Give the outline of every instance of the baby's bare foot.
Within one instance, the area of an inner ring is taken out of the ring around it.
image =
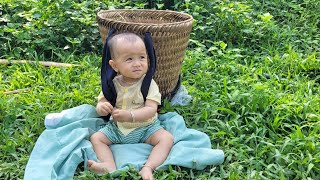
[[[113,169],[108,166],[108,163],[102,162],[96,162],[92,160],[88,160],[88,162],[87,162],[89,170],[96,173],[101,174],[106,174],[106,173],[114,171],[116,169]]]
[[[153,169],[152,171],[151,167],[145,166],[143,167],[142,168],[139,173],[141,176],[143,180],[153,180]]]

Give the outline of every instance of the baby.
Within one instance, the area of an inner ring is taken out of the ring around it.
[[[88,160],[88,168],[92,171],[98,173],[106,173],[116,170],[116,165],[111,151],[109,145],[114,144],[147,143],[154,146],[146,162],[142,167],[139,173],[144,180],[148,179],[153,180],[153,171],[165,161],[173,145],[173,136],[161,126],[158,119],[157,108],[161,101],[161,95],[156,82],[152,79],[145,102],[140,89],[142,82],[148,69],[148,58],[146,48],[143,40],[137,35],[133,33],[123,33],[112,36],[107,44],[111,54],[110,66],[119,74],[113,80],[117,94],[116,104],[114,108],[106,99],[101,91],[96,108],[99,115],[104,116],[111,114],[112,120],[108,122],[106,126],[91,136],[90,140],[100,162],[96,162],[92,160]]]

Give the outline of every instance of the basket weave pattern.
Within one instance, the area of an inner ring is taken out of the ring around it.
[[[157,69],[154,78],[158,85],[163,98],[170,99],[173,91],[177,84],[181,70],[183,60],[188,43],[190,34],[191,33],[193,20],[192,16],[182,13],[165,10],[103,10],[97,13],[97,20],[101,37],[104,44],[107,35],[110,28],[114,28],[119,32],[129,31],[143,36],[147,32],[151,32],[157,59]]]

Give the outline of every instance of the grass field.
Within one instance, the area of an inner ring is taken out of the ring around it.
[[[165,107],[164,111],[176,111],[184,117],[188,127],[205,132],[211,138],[212,148],[222,149],[226,154],[225,162],[218,166],[209,166],[202,172],[183,168],[173,167],[168,171],[155,173],[156,179],[320,179],[320,58],[319,34],[320,4],[317,0],[296,1],[292,0],[286,2],[278,0],[268,2],[256,0],[240,1],[194,1],[175,2],[174,10],[186,12],[194,16],[195,23],[182,68],[182,83],[193,98],[192,102],[186,106]],[[45,115],[51,112],[57,112],[83,104],[96,104],[95,98],[100,91],[101,42],[95,21],[96,10],[110,8],[147,8],[146,1],[114,1],[110,2],[86,1],[75,2],[68,0],[58,5],[49,1],[29,1],[5,0],[0,5],[0,59],[11,59],[47,60],[61,62],[80,64],[80,67],[64,68],[47,68],[37,64],[11,65],[0,65],[0,179],[23,179],[23,175],[29,156],[38,137],[45,128],[43,122]],[[84,170],[80,167],[75,175],[74,179],[97,179],[102,178]],[[132,170],[118,179],[138,179],[137,173]],[[27,88],[25,91],[15,94],[5,94],[5,92]],[[163,1],[157,1],[157,9],[163,8]]]

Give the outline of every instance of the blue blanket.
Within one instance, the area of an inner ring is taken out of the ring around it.
[[[31,154],[25,170],[24,179],[39,179],[43,180],[62,179],[72,179],[78,165],[84,161],[85,168],[87,165],[87,159],[98,160],[89,141],[89,136],[103,126],[104,122],[96,112],[95,107],[86,104],[65,110],[60,113],[50,114],[46,117],[51,118],[50,123],[46,123],[46,130],[41,134],[36,143]],[[218,165],[224,162],[224,154],[222,150],[215,149],[211,149],[211,143],[209,138],[206,134],[196,130],[187,128],[184,121],[183,117],[173,112],[159,115],[159,119],[166,130],[172,133],[174,137],[174,145],[167,159],[158,169],[167,169],[169,165],[175,165],[200,170],[204,169],[208,165]],[[151,145],[141,143],[139,144],[119,144],[111,145],[118,171],[119,170],[125,170],[130,166],[139,169],[146,161],[152,149]]]

